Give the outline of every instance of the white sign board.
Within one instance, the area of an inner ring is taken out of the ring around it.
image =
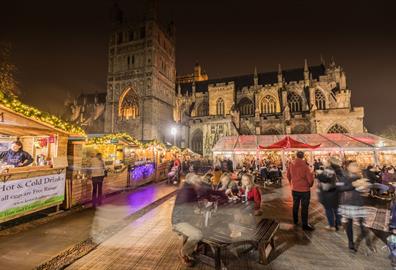
[[[41,209],[62,203],[65,196],[65,173],[48,175],[47,175],[17,180],[8,181],[4,182],[0,181],[0,222],[3,220],[8,220],[15,216],[28,212],[32,212],[36,209]]]

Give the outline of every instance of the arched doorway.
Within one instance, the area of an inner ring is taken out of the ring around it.
[[[191,141],[191,148],[193,151],[202,155],[203,153],[203,133],[201,129],[198,129],[194,131]]]

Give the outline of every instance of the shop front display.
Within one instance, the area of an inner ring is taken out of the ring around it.
[[[1,92],[0,108],[0,223],[20,217],[45,209],[53,207],[57,209],[64,204],[66,196],[65,189],[67,161],[67,148],[68,138],[77,134],[83,134],[82,130],[54,116],[47,114],[27,105],[23,104],[13,96],[6,96]]]
[[[396,142],[373,134],[367,133],[343,134],[305,134],[281,135],[264,135],[232,136],[221,138],[213,148],[213,159],[216,160],[226,157],[232,158],[237,167],[256,158],[261,162],[265,161],[275,165],[282,164],[284,169],[287,163],[294,158],[297,151],[304,151],[306,160],[312,164],[315,159],[325,160],[335,155],[339,157],[343,160],[356,160],[362,168],[370,164],[385,165],[396,164]]]

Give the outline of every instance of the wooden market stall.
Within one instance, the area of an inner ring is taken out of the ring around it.
[[[81,129],[54,116],[40,111],[22,103],[14,95],[5,95],[0,91],[0,151],[3,152],[9,150],[13,141],[20,141],[23,145],[23,150],[27,152],[33,159],[32,164],[23,167],[7,164],[4,158],[0,164],[0,223],[20,217],[49,208],[56,207],[57,210],[64,202],[66,196],[65,189],[67,158],[67,148],[68,138],[74,134],[84,134]]]
[[[231,136],[221,138],[216,144],[213,149],[213,157],[214,161],[227,157],[232,159],[235,167],[240,166],[245,162],[248,162],[253,159],[264,160],[269,160],[272,164],[284,166],[286,162],[295,156],[296,151],[301,150],[305,152],[307,161],[311,162],[315,159],[326,159],[333,155],[337,155],[343,160],[353,159],[357,161],[361,167],[365,167],[370,164],[387,165],[396,164],[396,142],[370,133],[355,133],[351,134],[299,134],[287,135],[291,138],[301,143],[309,145],[318,146],[311,149],[295,147],[284,149],[264,149],[284,139],[286,135],[261,135]]]
[[[106,167],[107,175],[103,184],[103,195],[116,193],[130,187],[136,187],[136,182],[130,181],[130,170],[138,161],[138,157],[136,153],[139,148],[139,142],[127,134],[123,133],[117,134],[102,134],[88,135],[88,139],[82,138],[72,138],[68,149],[70,158],[72,157],[69,174],[70,181],[67,186],[70,192],[68,207],[86,203],[91,201],[92,197],[92,182],[90,178],[90,160],[96,153],[101,153]]]

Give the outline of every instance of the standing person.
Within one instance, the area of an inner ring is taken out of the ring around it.
[[[90,169],[92,181],[92,204],[94,208],[98,205],[100,206],[102,203],[102,195],[103,183],[106,171],[105,172],[105,167],[104,162],[102,158],[102,153],[98,153],[91,159],[90,164]]]
[[[367,182],[362,179],[361,180],[360,169],[358,165],[355,161],[347,161],[346,166],[347,171],[345,177],[341,179],[341,182],[337,183],[337,187],[340,192],[341,190],[340,214],[345,221],[346,219],[346,231],[348,239],[348,244],[350,251],[355,252],[357,251],[354,244],[353,233],[353,223],[354,219],[358,220],[360,226],[361,236],[366,239],[366,243],[369,248],[371,247],[368,237],[363,225],[364,219],[366,216],[366,212],[363,206],[364,201],[359,191],[364,189],[368,187]]]
[[[310,201],[310,189],[313,185],[314,180],[313,175],[309,167],[304,160],[304,153],[300,151],[296,153],[297,158],[289,164],[287,171],[287,177],[292,189],[293,203],[293,220],[295,225],[298,225],[298,215],[300,204],[301,202],[301,212],[302,226],[303,230],[312,231],[315,229],[308,223],[308,212]]]
[[[227,168],[228,172],[231,172],[229,173],[233,172],[233,162],[229,157],[227,160]]]
[[[23,144],[18,140],[13,142],[12,141],[11,148],[7,151],[1,152],[0,155],[0,159],[8,165],[12,165],[15,167],[22,167],[30,165],[33,161],[33,159],[31,155],[25,151],[23,149]]]
[[[326,215],[328,222],[326,229],[333,231],[338,231],[339,227],[341,223],[340,217],[338,213],[339,200],[339,196],[338,191],[336,187],[337,177],[335,166],[338,166],[341,162],[337,159],[332,157],[327,163],[325,160],[324,168],[316,171],[317,173],[317,178],[319,182],[318,186],[319,200],[322,204],[325,210]]]

